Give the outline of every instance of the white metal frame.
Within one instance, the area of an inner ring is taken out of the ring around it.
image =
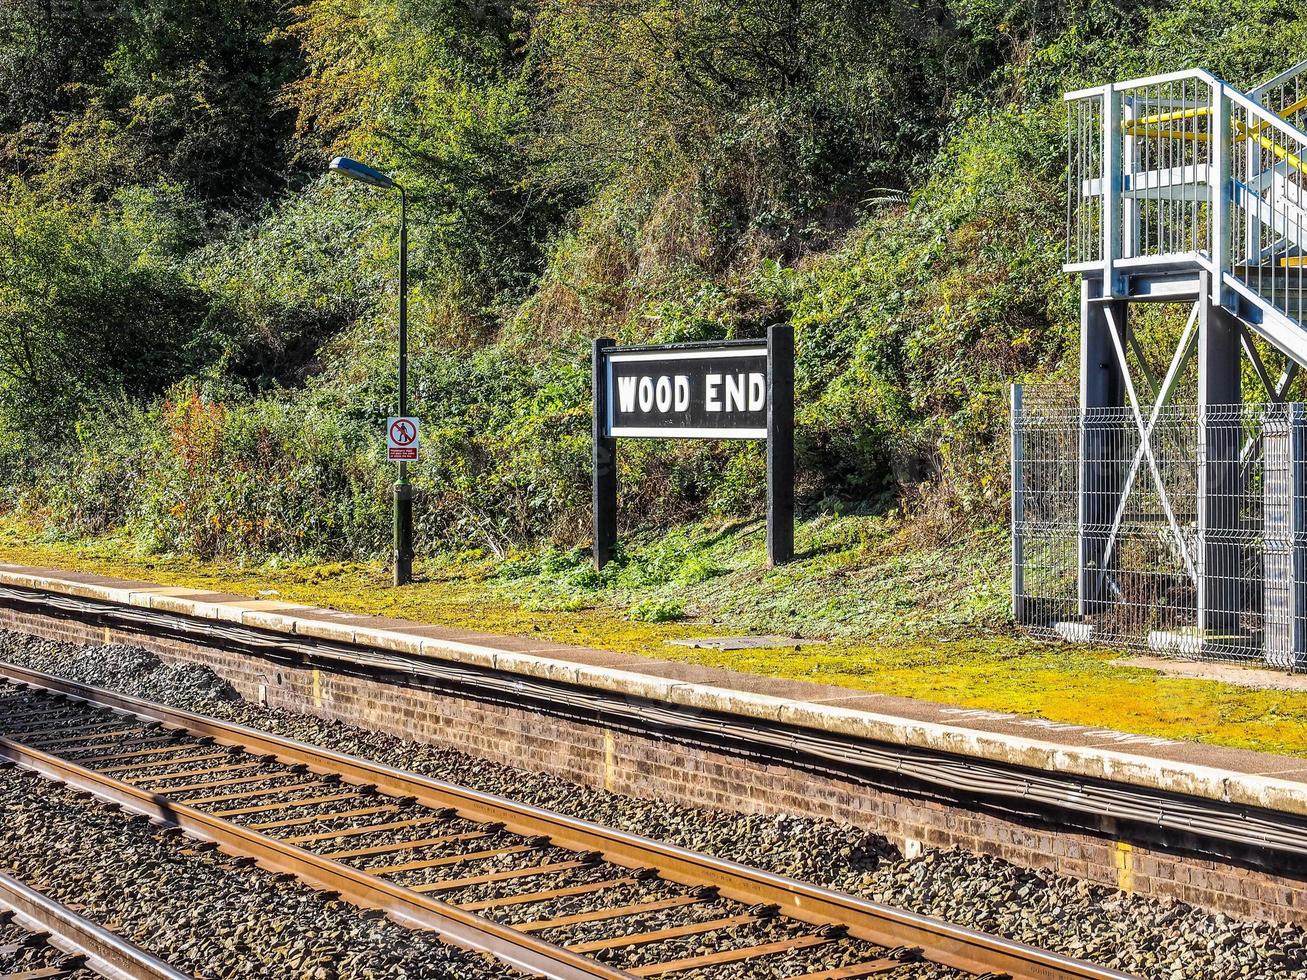
[[[1211,302],[1229,309],[1248,308],[1255,312],[1244,323],[1296,362],[1307,367],[1307,333],[1301,321],[1302,309],[1281,308],[1236,275],[1235,253],[1250,257],[1259,223],[1287,238],[1290,230],[1303,231],[1302,224],[1285,209],[1303,207],[1304,201],[1287,201],[1267,186],[1267,173],[1274,182],[1275,166],[1264,174],[1254,160],[1256,146],[1277,140],[1298,148],[1294,158],[1307,161],[1307,134],[1264,105],[1267,94],[1307,73],[1307,61],[1302,61],[1245,94],[1202,69],[1181,70],[1069,92],[1063,98],[1069,103],[1101,99],[1101,174],[1073,176],[1072,195],[1101,200],[1101,246],[1098,260],[1067,262],[1066,271],[1102,275],[1104,296],[1127,299],[1126,277],[1133,269],[1162,267],[1211,271]],[[1139,172],[1134,159],[1138,141],[1130,126],[1143,108],[1174,111],[1186,121],[1206,117],[1210,122],[1210,132],[1191,131],[1186,138],[1208,145],[1208,162]],[[1206,204],[1208,249],[1138,255],[1141,244],[1135,224],[1139,200]],[[1167,96],[1149,95],[1149,90],[1190,81],[1208,93],[1206,103],[1190,105]],[[1232,176],[1235,151],[1246,153],[1245,184],[1237,187]],[[1248,121],[1237,135],[1233,121],[1236,112]],[[1236,230],[1231,219],[1242,208],[1243,226]],[[1307,239],[1301,239],[1301,254],[1307,254]],[[1235,249],[1236,235],[1245,245]]]

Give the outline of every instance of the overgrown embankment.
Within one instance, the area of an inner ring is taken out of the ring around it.
[[[757,336],[771,322],[793,323],[798,343],[798,454],[801,507],[808,517],[909,508],[936,535],[1002,521],[1005,388],[1011,380],[1065,374],[1076,321],[1074,286],[1061,272],[1065,143],[1060,95],[1067,87],[1199,64],[1244,85],[1264,77],[1307,46],[1307,13],[1281,0],[1161,0],[1137,5],[823,0],[665,3],[648,0],[527,0],[467,6],[392,0],[309,0],[290,8],[254,0],[136,0],[81,9],[22,0],[0,13],[0,507],[65,539],[112,533],[136,552],[258,559],[359,560],[386,550],[389,470],[381,458],[380,424],[393,405],[395,199],[322,176],[326,159],[344,152],[393,172],[410,192],[413,252],[413,402],[424,423],[418,537],[422,553],[570,548],[587,537],[588,338],[602,333],[633,341]],[[622,451],[623,520],[649,530],[757,516],[764,486],[758,446],[641,443]]]

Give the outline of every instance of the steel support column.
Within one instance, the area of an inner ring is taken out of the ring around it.
[[[1120,493],[1123,475],[1121,462],[1113,451],[1112,424],[1090,415],[1095,409],[1120,409],[1124,401],[1124,377],[1113,346],[1107,316],[1103,279],[1095,275],[1082,278],[1081,305],[1080,390],[1081,427],[1079,453],[1078,496],[1078,612],[1082,617],[1101,610],[1104,598],[1099,589],[1100,573],[1107,550],[1114,512]],[[1117,324],[1126,325],[1126,302],[1110,302]]]
[[[1241,339],[1238,322],[1232,314],[1213,300],[1212,276],[1203,272],[1198,343],[1198,454],[1197,515],[1199,540],[1197,613],[1198,627],[1206,639],[1237,634],[1241,607],[1241,566],[1239,460],[1242,442]]]

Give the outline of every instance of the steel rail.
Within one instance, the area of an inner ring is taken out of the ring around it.
[[[556,980],[587,980],[598,977],[619,980],[627,975],[517,932],[488,919],[457,909],[292,845],[288,845],[177,802],[5,738],[0,738],[0,758],[143,815],[158,823],[181,828],[196,837],[215,844],[230,853],[251,857],[268,871],[292,874],[320,890],[335,892],[352,904],[381,910],[396,921],[411,927],[434,930],[446,942],[477,952],[486,953],[514,968]]]
[[[578,851],[597,851],[608,863],[629,868],[656,868],[663,878],[686,885],[715,887],[721,896],[749,904],[777,905],[783,915],[814,925],[842,924],[851,936],[890,948],[919,947],[930,961],[976,974],[1007,974],[1015,980],[1131,980],[1129,975],[929,917],[884,905],[467,788],[271,734],[2,663],[0,675],[14,682],[161,724],[285,763],[339,776],[347,782],[373,786],[381,793],[410,798],[433,809],[451,808],[465,818],[501,823],[509,830],[527,837],[545,836],[558,846]],[[376,904],[400,915],[431,913],[416,906],[431,901],[309,852],[280,842],[1,737],[0,756],[9,758],[230,847],[236,847],[278,870],[288,870],[365,904]],[[522,941],[522,934],[445,905],[444,917],[471,918]],[[627,976],[594,963],[592,976]]]
[[[718,752],[783,758],[786,764],[815,771],[865,779],[872,774],[918,782],[930,789],[981,800],[1000,812],[1026,815],[1038,808],[1055,811],[1061,821],[1080,814],[1089,830],[1104,818],[1190,835],[1200,853],[1226,855],[1243,848],[1307,859],[1307,817],[1214,799],[995,762],[908,745],[883,743],[789,724],[667,704],[556,681],[334,641],[272,633],[250,627],[12,586],[0,586],[0,604],[104,623],[150,635],[167,635],[207,644],[225,644],[271,660],[356,673],[361,670],[395,674],[401,683],[424,682],[442,686],[458,694],[568,718],[580,713],[612,719],[650,737],[668,737]]]
[[[30,931],[45,931],[51,935],[50,942],[62,951],[84,957],[84,966],[108,980],[191,980],[191,976],[174,968],[159,958],[11,876],[0,872],[0,909],[11,911],[18,925]]]
[[[252,857],[267,870],[294,875],[321,890],[335,892],[354,905],[383,910],[392,918],[408,926],[435,930],[444,941],[476,952],[487,953],[515,968],[555,980],[620,980],[628,975],[539,939],[521,934],[489,919],[468,912],[214,816],[203,811],[1,736],[0,757],[65,784],[88,792],[156,822],[178,827],[230,852]],[[204,734],[203,728],[190,719],[221,727],[220,723],[74,684],[80,692],[61,691],[88,704],[111,708]],[[14,678],[6,664],[3,673],[34,688],[58,692],[54,677]],[[240,729],[233,725],[218,742],[256,751]],[[273,742],[261,752],[271,755]]]

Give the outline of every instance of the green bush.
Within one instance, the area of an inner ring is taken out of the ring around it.
[[[1065,145],[1062,91],[1133,75],[1200,64],[1250,86],[1307,44],[1307,11],[1279,0],[1240,0],[1218,12],[1200,0],[1052,5],[956,0],[926,6],[843,0],[668,4],[644,0],[544,0],[485,6],[386,0],[314,0],[276,8],[239,1],[137,0],[72,19],[63,6],[20,0],[0,14],[0,504],[47,516],[51,532],[75,537],[126,527],[144,549],[259,558],[356,558],[388,551],[391,468],[382,458],[382,424],[395,405],[397,198],[321,175],[330,155],[347,152],[393,172],[406,187],[411,223],[411,409],[423,419],[423,456],[413,468],[421,551],[506,557],[501,576],[546,574],[564,606],[601,587],[683,588],[723,574],[684,534],[638,549],[596,574],[576,546],[589,536],[590,338],[604,334],[628,342],[760,337],[771,323],[791,323],[797,337],[797,457],[801,509],[872,512],[906,498],[951,521],[991,523],[1004,512],[1006,386],[1075,372],[1075,283],[1062,273]],[[623,440],[618,459],[623,539],[643,541],[692,517],[753,520],[765,500],[764,457],[757,444]]]
[[[628,612],[628,619],[640,622],[659,623],[676,621],[685,618],[685,611],[684,604],[678,601],[668,600],[649,599],[640,601],[632,605]]]

